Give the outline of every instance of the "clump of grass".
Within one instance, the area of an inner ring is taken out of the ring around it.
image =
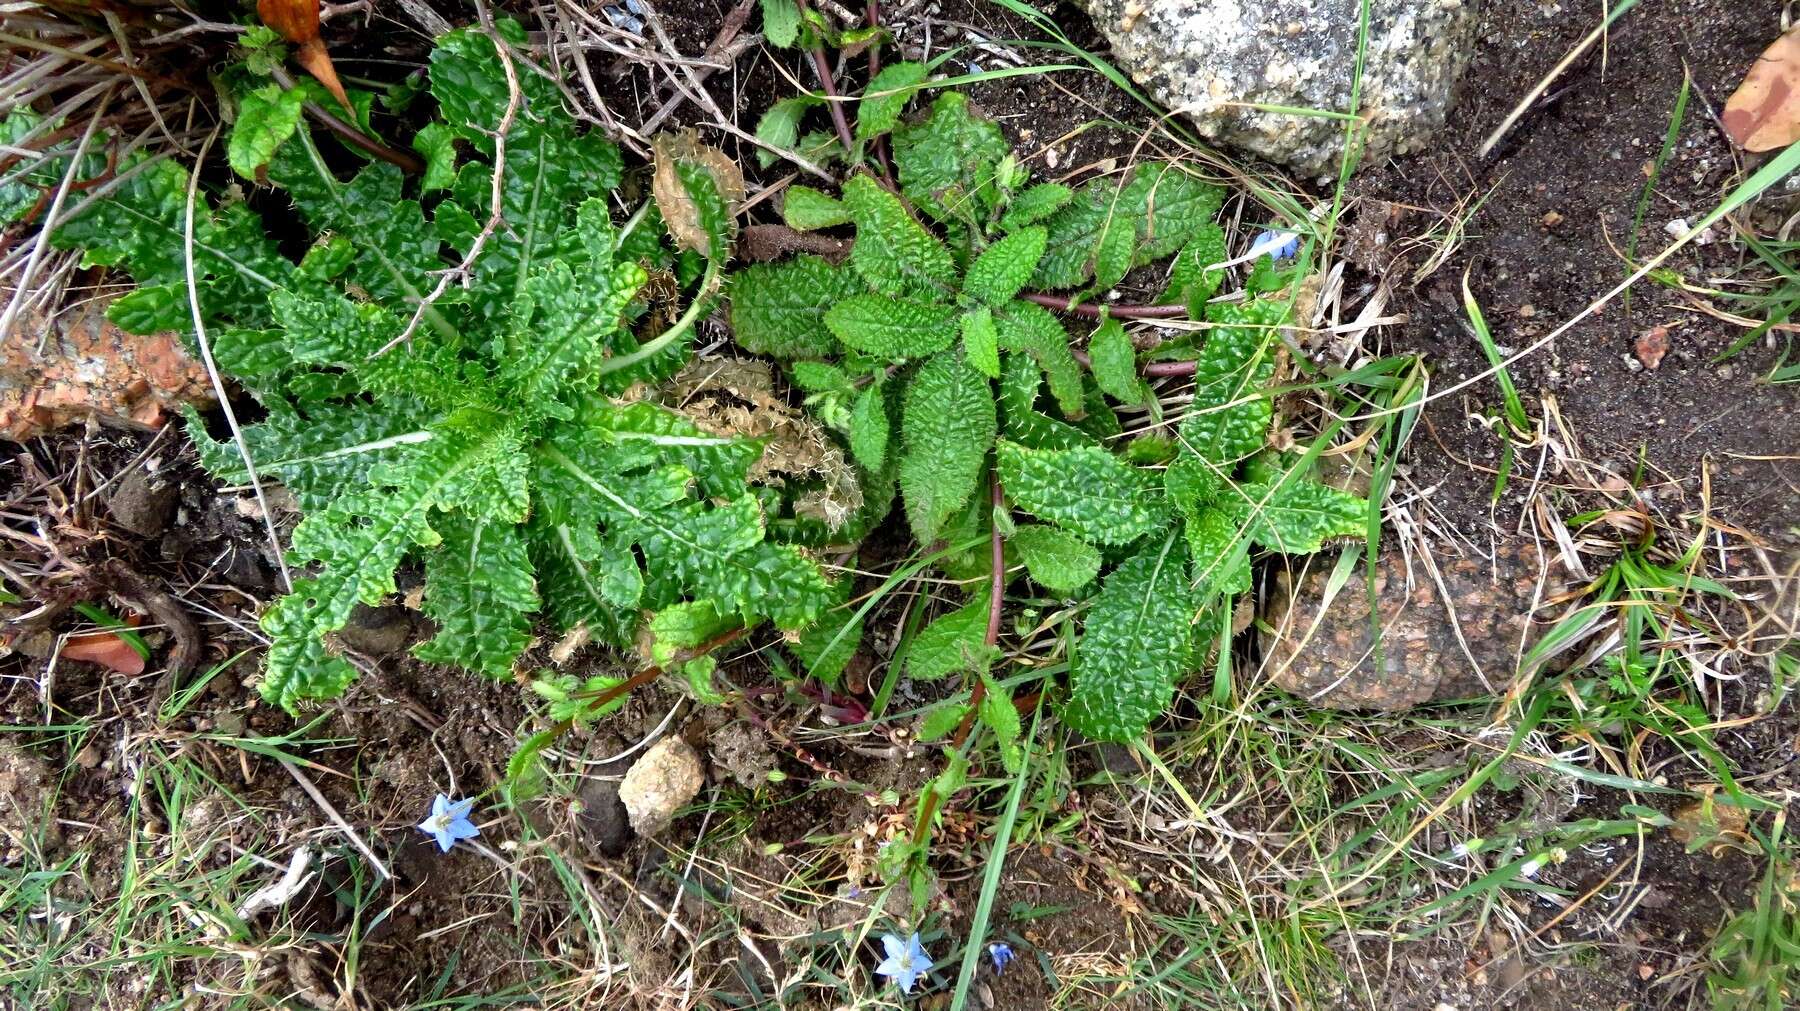
[[[1714,967],[1706,981],[1715,1009],[1765,1009],[1769,1011],[1792,1007],[1800,997],[1800,880],[1795,871],[1797,854],[1792,842],[1784,838],[1785,812],[1778,812],[1769,833],[1758,838],[1769,859],[1752,906],[1732,916],[1716,936],[1711,951]]]

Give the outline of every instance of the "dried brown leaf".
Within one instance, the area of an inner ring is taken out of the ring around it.
[[[62,651],[63,658],[99,664],[124,675],[137,675],[143,673],[146,664],[143,656],[121,637],[113,633],[102,633],[70,637]]]
[[[708,231],[700,220],[699,212],[677,173],[676,166],[683,163],[701,167],[711,176],[726,206],[728,214],[734,219],[747,193],[741,170],[724,152],[715,147],[701,144],[695,131],[685,130],[678,133],[662,133],[653,140],[654,169],[653,195],[671,235],[680,247],[697,251],[710,258],[714,256]]]
[[[1750,152],[1762,152],[1784,147],[1800,139],[1800,27],[1782,35],[1762,53],[1724,107],[1722,121],[1728,135],[1739,146]]]
[[[326,88],[354,117],[354,112],[320,36],[320,0],[258,0],[257,9],[262,21],[296,47],[295,60]]]

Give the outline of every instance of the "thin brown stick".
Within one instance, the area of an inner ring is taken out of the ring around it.
[[[1046,293],[1036,292],[1023,292],[1018,297],[1052,309],[1089,318],[1099,319],[1103,310],[1112,317],[1122,319],[1161,319],[1185,317],[1189,314],[1185,305],[1157,305],[1149,306],[1127,305],[1102,305],[1094,303],[1073,304],[1070,299]]]
[[[491,237],[504,219],[504,190],[507,136],[514,124],[522,101],[522,89],[508,48],[494,29],[485,5],[477,4],[477,10],[484,30],[494,45],[505,76],[509,92],[508,103],[499,123],[492,132],[494,151],[490,193],[490,214],[458,266],[442,272],[432,290],[421,299],[408,323],[401,333],[371,355],[371,359],[379,357],[410,339],[435,302],[445,294],[453,281],[460,279],[466,285],[470,276],[470,269]]]
[[[831,67],[822,47],[814,46],[809,53],[821,85],[821,89],[827,97],[827,105],[836,131],[847,153],[854,150],[854,139],[842,107],[841,94],[838,90]],[[796,0],[803,20],[809,11],[808,0]]]
[[[316,103],[308,101],[303,104],[304,111],[321,125],[325,127],[345,141],[358,147],[373,156],[395,165],[407,173],[418,174],[423,173],[426,167],[423,161],[410,153],[391,148],[376,141]],[[295,80],[283,68],[273,67],[272,75],[285,90],[291,90],[297,86]]]

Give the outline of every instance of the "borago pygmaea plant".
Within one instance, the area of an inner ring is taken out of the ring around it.
[[[1266,446],[1274,414],[1268,394],[1290,306],[1266,276],[1236,299],[1217,299],[1226,242],[1215,217],[1224,191],[1174,163],[1152,162],[1074,190],[1058,183],[1032,184],[996,125],[974,113],[964,95],[946,91],[915,122],[901,123],[905,92],[866,99],[858,105],[858,135],[890,135],[898,192],[867,172],[851,176],[836,196],[805,186],[789,186],[782,214],[795,230],[848,228],[855,238],[843,264],[810,255],[740,269],[730,280],[731,320],[740,346],[781,359],[819,417],[839,430],[862,465],[896,478],[909,528],[920,546],[961,543],[995,525],[1032,583],[1056,596],[1092,598],[1080,627],[1059,712],[1066,722],[1095,739],[1129,740],[1168,707],[1177,681],[1191,669],[1198,629],[1248,588],[1253,548],[1302,553],[1366,531],[1366,501],[1326,486]],[[972,715],[994,727],[1011,766],[1019,718],[986,672],[994,653],[986,641],[991,600],[984,590],[919,631],[902,658],[910,677],[933,680],[963,669],[984,680],[981,695],[932,712],[922,733],[941,737]],[[1118,284],[1131,270],[1165,261],[1168,281],[1160,302],[1207,324],[1203,342],[1141,354],[1119,322],[1102,310],[1082,368],[1057,313]],[[1184,352],[1194,395],[1171,440],[1126,440],[1112,405],[1151,403],[1140,358]],[[991,569],[985,550],[946,560],[945,571],[967,579]],[[990,480],[1005,491],[999,508],[978,492]],[[886,71],[923,80],[923,67]]]
[[[292,90],[240,69],[229,157],[235,170],[286,195],[316,240],[297,262],[286,256],[242,200],[200,192],[187,242],[188,174],[169,162],[127,167],[122,184],[58,230],[58,244],[86,247],[89,262],[125,268],[139,287],[112,305],[111,317],[131,331],[194,330],[186,276],[191,248],[195,304],[219,366],[259,401],[267,417],[243,429],[243,444],[259,475],[281,480],[305,514],[291,538],[292,589],[262,616],[271,639],[261,693],[284,707],[341,693],[356,673],[333,639],[358,602],[374,604],[395,592],[395,569],[408,558],[424,563],[423,607],[440,632],[414,651],[423,659],[509,677],[538,617],[627,647],[647,613],[700,605],[719,622],[805,627],[833,600],[833,587],[797,548],[771,541],[746,473],[763,451],[758,440],[716,436],[634,392],[672,376],[691,355],[692,326],[710,303],[731,242],[742,181],[690,143],[658,144],[657,197],[615,223],[610,205],[624,168],[616,146],[575,126],[553,84],[513,63],[523,30],[503,21],[494,36],[469,28],[444,35],[430,59],[429,88],[440,114],[413,142],[428,166],[420,177],[374,160],[344,178],[300,114],[305,100],[328,101],[307,81]],[[211,440],[190,416],[203,462],[224,481],[251,478],[236,444]],[[687,298],[685,312],[658,302],[657,287]],[[683,252],[664,243],[665,219]]]

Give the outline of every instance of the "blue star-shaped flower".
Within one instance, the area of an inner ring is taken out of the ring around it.
[[[468,819],[474,803],[474,798],[453,802],[445,794],[438,794],[433,802],[431,815],[416,826],[419,830],[434,837],[442,852],[448,852],[458,840],[469,839],[480,835],[480,830]]]
[[[891,932],[880,937],[887,956],[876,968],[876,973],[890,977],[905,993],[909,993],[918,979],[930,971],[935,963],[924,950],[918,933],[914,932],[910,937],[904,940]]]
[[[988,944],[988,952],[996,974],[1002,974],[1006,967],[1015,956],[1013,949],[1007,944],[1003,942]]]
[[[1266,253],[1273,262],[1292,257],[1297,253],[1301,237],[1296,233],[1283,230],[1268,230],[1259,234],[1252,244],[1250,252],[1251,258]]]

